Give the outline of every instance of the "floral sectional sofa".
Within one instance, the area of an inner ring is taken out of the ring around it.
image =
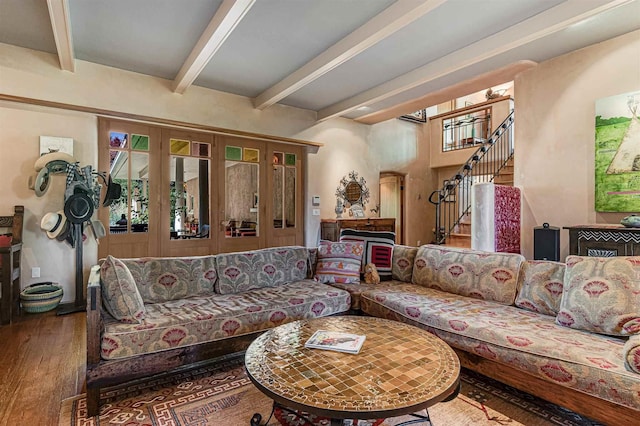
[[[99,408],[100,388],[167,371],[242,350],[260,333],[275,326],[292,321],[344,313],[350,309],[351,299],[348,292],[307,278],[308,274],[309,250],[303,247],[280,247],[247,252],[221,254],[201,257],[117,259],[110,256],[92,270],[88,285],[87,334],[87,394],[88,416],[97,415]]]
[[[464,366],[608,424],[632,424],[640,417],[640,268],[640,257],[597,258],[569,256],[566,263],[543,261],[528,261],[516,254],[482,252],[441,246],[427,245],[419,247],[394,246],[392,280],[377,285],[355,284],[334,284],[351,291],[354,301],[365,314],[405,322],[433,332],[456,350]]]

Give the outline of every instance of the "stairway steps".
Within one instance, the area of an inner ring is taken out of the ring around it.
[[[457,234],[470,235],[471,233],[471,223],[460,223],[455,227],[453,232]]]
[[[513,186],[514,180],[513,181],[513,176],[505,175],[500,175],[495,177],[493,182],[496,184],[502,185]]]

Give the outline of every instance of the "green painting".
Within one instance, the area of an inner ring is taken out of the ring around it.
[[[595,143],[595,210],[599,212],[640,212],[640,92],[633,92],[601,99],[596,102]]]

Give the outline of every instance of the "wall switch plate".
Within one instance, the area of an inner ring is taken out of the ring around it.
[[[320,216],[320,209],[313,209],[312,211],[312,215],[315,216]]]
[[[31,272],[31,277],[34,278],[39,278],[41,275],[40,267],[32,267]]]

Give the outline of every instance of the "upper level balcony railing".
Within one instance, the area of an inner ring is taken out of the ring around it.
[[[467,148],[484,143],[490,137],[491,129],[491,109],[488,108],[444,119],[442,125],[442,148],[443,152]]]

